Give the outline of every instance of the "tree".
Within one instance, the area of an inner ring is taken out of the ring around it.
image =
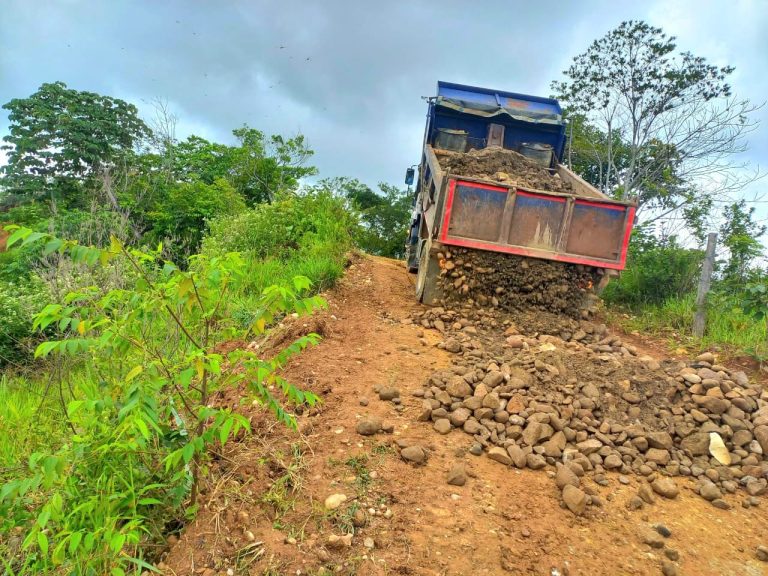
[[[250,205],[272,201],[278,192],[294,191],[298,189],[301,178],[317,174],[317,168],[304,165],[314,153],[307,145],[302,135],[287,139],[280,135],[273,135],[268,138],[261,131],[245,126],[232,131],[240,145],[232,150],[232,164],[230,180],[235,187],[246,199]]]
[[[171,240],[168,244],[172,247],[173,255],[179,262],[198,251],[209,222],[213,217],[237,214],[245,209],[245,204],[241,195],[222,177],[209,184],[199,181],[188,183],[173,183],[165,189],[165,194],[158,204],[155,211],[148,215],[151,220],[150,238],[156,241],[164,241]]]
[[[10,128],[1,149],[7,152],[7,164],[0,169],[7,192],[29,199],[50,193],[53,198],[62,197],[69,201],[77,201],[84,181],[95,176],[103,169],[128,158],[138,142],[150,132],[139,116],[136,107],[122,100],[93,93],[70,89],[62,82],[44,84],[28,98],[13,99],[2,107],[9,111]]]
[[[678,51],[674,38],[642,21],[627,21],[594,42],[585,52],[575,57],[572,64],[564,73],[566,80],[552,83],[553,89],[573,114],[579,114],[602,134],[602,173],[599,181],[604,191],[625,198],[641,193],[640,206],[673,210],[690,203],[696,194],[692,192],[694,185],[716,189],[719,194],[740,189],[748,180],[737,173],[734,155],[746,149],[745,136],[757,126],[749,116],[756,108],[747,101],[733,97],[727,79],[734,67],[709,65],[704,58]]]
[[[405,253],[405,245],[412,206],[412,195],[386,183],[379,183],[380,194],[358,180],[344,177],[322,179],[314,188],[327,191],[338,197],[346,198],[359,215],[360,227],[356,235],[357,244],[364,250],[372,254],[394,258],[403,258]]]
[[[617,132],[612,132],[612,141],[609,143],[607,134],[591,123],[585,115],[567,110],[566,115],[569,122],[569,143],[567,151],[567,158],[569,166],[589,183],[601,190],[608,191],[615,190],[619,186],[618,175],[619,171],[625,167],[628,156],[627,147]]]
[[[173,150],[173,166],[172,175],[174,179],[184,182],[200,181],[206,184],[212,184],[215,180],[223,178],[227,179],[233,176],[235,156],[234,149],[227,145],[211,142],[199,136],[191,135],[187,139],[176,144]]]
[[[317,168],[305,164],[314,153],[307,145],[302,134],[288,139],[280,135],[266,136],[263,132],[246,126],[232,131],[239,144],[234,146],[211,142],[195,134],[178,143],[171,135],[159,139],[154,146],[157,150],[156,159],[152,164],[152,169],[155,174],[168,181],[211,184],[218,179],[227,179],[251,206],[273,200],[278,193],[296,191],[302,178],[317,174]],[[168,120],[163,123],[167,126]]]
[[[751,265],[763,252],[764,248],[759,240],[768,230],[767,226],[761,225],[754,221],[755,207],[746,208],[746,201],[742,199],[727,206],[724,211],[724,221],[720,229],[721,244],[728,250],[728,259],[723,271],[723,280],[737,288],[741,288],[748,279]]]

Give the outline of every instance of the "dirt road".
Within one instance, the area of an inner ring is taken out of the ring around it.
[[[285,374],[291,382],[321,394],[323,406],[300,416],[300,435],[278,427],[249,405],[256,434],[232,446],[214,463],[197,520],[169,540],[170,552],[163,562],[167,574],[256,574],[463,575],[496,574],[577,575],[662,574],[662,561],[670,557],[665,574],[757,576],[768,573],[768,565],[755,557],[757,545],[768,545],[768,502],[744,510],[741,495],[725,495],[733,509],[719,510],[692,491],[693,481],[678,478],[681,495],[631,512],[627,505],[642,479],[609,473],[607,487],[585,480],[586,488],[602,505],[590,506],[585,516],[578,518],[563,508],[552,470],[520,470],[468,453],[472,437],[455,430],[445,436],[435,433],[431,422],[417,422],[422,400],[412,395],[434,370],[450,365],[450,354],[433,345],[443,339],[439,333],[402,322],[418,307],[412,299],[412,282],[400,263],[374,257],[356,260],[339,286],[326,296],[331,308],[315,318],[298,320],[288,329],[291,336],[311,330],[323,333],[324,341],[298,358]],[[428,448],[427,464],[418,467],[403,461],[393,445],[405,439]],[[363,437],[356,430],[359,420],[375,416],[391,431]],[[643,543],[643,536],[654,525],[664,525],[671,533],[657,549]],[[449,469],[463,462],[469,477],[463,486],[447,484]],[[380,400],[374,389],[382,387],[397,387],[401,403]],[[325,505],[328,496],[343,494],[347,499],[334,510]],[[220,400],[236,406],[240,399],[230,395]]]

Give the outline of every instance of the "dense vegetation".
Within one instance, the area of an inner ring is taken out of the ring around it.
[[[8,573],[124,574],[149,567],[154,543],[162,541],[168,526],[179,526],[195,513],[198,485],[210,453],[249,426],[241,415],[209,405],[214,393],[228,387],[242,387],[280,422],[293,426],[293,412],[318,400],[279,377],[277,370],[292,356],[319,339],[311,333],[265,359],[246,349],[223,354],[216,345],[228,340],[256,339],[287,313],[308,314],[325,304],[317,295],[341,277],[350,250],[356,246],[373,254],[401,256],[411,199],[403,192],[382,184],[380,195],[354,179],[336,178],[306,183],[318,171],[308,163],[313,153],[302,137],[268,136],[246,125],[233,131],[233,144],[218,144],[193,135],[179,142],[173,135],[173,119],[166,114],[153,130],[142,121],[135,107],[120,100],[53,84],[45,84],[31,97],[9,101],[10,133],[4,139],[9,161],[0,171],[0,262],[0,421],[5,432],[0,440],[0,556]]]

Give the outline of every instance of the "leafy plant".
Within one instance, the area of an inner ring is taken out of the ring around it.
[[[91,247],[14,226],[7,245],[45,243],[43,254],[57,253],[81,264],[106,267],[125,260],[136,272],[131,287],[103,291],[93,286],[68,294],[61,303],[48,304],[35,317],[34,328],[56,332],[36,348],[35,357],[60,355],[81,360],[99,376],[73,390],[65,413],[72,440],[53,453],[33,453],[28,460],[25,474],[0,487],[0,529],[11,530],[19,526],[25,534],[14,570],[20,573],[38,573],[62,568],[75,574],[120,574],[151,567],[141,552],[143,542],[160,539],[166,522],[180,519],[182,503],[188,502],[188,513],[195,513],[201,475],[205,473],[209,452],[249,427],[249,421],[237,412],[216,406],[215,397],[220,390],[243,386],[250,396],[284,424],[296,427],[290,406],[314,405],[319,398],[290,384],[277,373],[289,359],[320,339],[315,333],[303,337],[266,359],[249,350],[218,353],[217,345],[222,339],[240,337],[245,333],[227,315],[228,299],[246,277],[243,259],[237,252],[215,257],[195,256],[187,271],[162,258],[162,245],[151,252],[128,248],[113,237],[108,248]],[[308,314],[325,304],[319,297],[302,297],[311,284],[299,276],[290,287],[271,286],[263,291],[248,331],[263,334],[276,319],[288,313]]]
[[[745,312],[756,319],[768,321],[768,278],[764,278],[751,283],[745,286],[742,298],[742,305]]]

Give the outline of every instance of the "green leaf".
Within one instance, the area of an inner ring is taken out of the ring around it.
[[[50,352],[54,350],[59,346],[60,342],[56,341],[48,341],[40,344],[36,349],[34,355],[35,358],[46,357]]]
[[[44,529],[50,517],[50,510],[44,509],[38,516],[36,522],[41,529]]]
[[[129,560],[134,563],[138,566],[152,572],[159,573],[159,569],[151,565],[143,560],[138,558],[130,557]]]
[[[115,533],[112,537],[110,541],[110,548],[114,551],[112,552],[118,553],[122,548],[125,542],[126,538],[125,534],[119,533]]]
[[[150,438],[150,434],[148,428],[146,424],[142,419],[138,418],[135,421],[135,423],[142,435],[145,439],[149,439]]]
[[[42,532],[38,532],[37,537],[37,541],[43,556],[47,556],[49,547],[49,542],[47,536]]]
[[[54,239],[47,242],[43,250],[43,256],[48,256],[54,252],[60,249],[63,244],[63,241],[59,239]]]
[[[81,532],[75,532],[70,536],[68,549],[69,548],[70,555],[74,554],[78,548],[82,539],[83,535]]]
[[[162,501],[158,499],[154,498],[143,498],[138,500],[137,504],[140,505],[149,505],[162,504]]]
[[[234,419],[230,416],[224,420],[222,425],[219,430],[219,438],[222,445],[226,443],[230,432],[234,423]]]
[[[188,388],[190,386],[194,372],[194,368],[190,367],[182,371],[179,375],[179,379],[184,388]]]
[[[63,563],[65,559],[66,540],[61,540],[58,545],[54,549],[52,556],[52,560],[54,564],[59,565]]]
[[[19,228],[9,236],[6,241],[6,247],[10,248],[16,243],[20,240],[22,240],[32,233],[32,230],[27,228]]]
[[[142,373],[144,369],[143,365],[138,365],[129,371],[125,378],[125,382],[130,382],[132,380],[137,376]]]
[[[185,464],[188,464],[192,458],[194,454],[194,447],[193,443],[188,443],[183,447],[182,452],[182,456]]]
[[[112,567],[111,572],[112,576],[125,576],[125,572],[122,568],[118,567]]]
[[[88,532],[85,536],[84,540],[83,541],[83,546],[86,551],[91,551],[93,548],[94,543],[95,539],[95,534],[91,532]]]
[[[45,233],[39,232],[33,232],[25,237],[22,242],[22,246],[30,244],[44,237],[49,236]]]

